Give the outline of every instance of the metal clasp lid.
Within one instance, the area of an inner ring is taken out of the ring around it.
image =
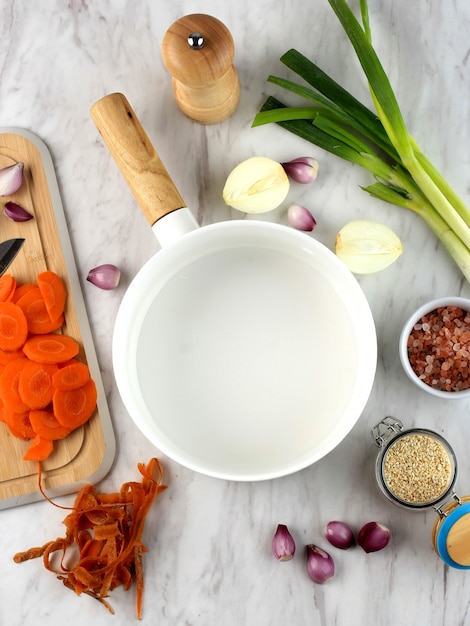
[[[387,416],[372,428],[372,436],[376,445],[380,448],[384,446],[390,438],[392,436],[399,433],[403,430],[403,423],[398,419],[391,416]]]
[[[448,505],[452,499],[456,501],[457,505],[457,506],[461,506],[463,503],[461,498],[457,495],[455,491],[452,491],[451,498],[444,502],[441,502],[440,504],[433,507],[439,515],[441,517],[447,517],[449,514],[449,510],[443,510],[443,507],[448,506]]]

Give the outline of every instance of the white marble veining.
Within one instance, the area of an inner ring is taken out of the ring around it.
[[[384,221],[401,236],[405,253],[385,272],[358,279],[371,305],[378,331],[379,359],[375,386],[359,422],[339,447],[315,465],[292,476],[261,483],[230,483],[193,473],[163,457],[169,487],[150,513],[144,539],[150,551],[145,559],[147,585],[142,623],[163,626],[336,626],[470,626],[470,573],[446,568],[430,546],[434,513],[411,514],[397,509],[380,499],[371,476],[375,450],[368,431],[388,412],[403,419],[406,424],[436,428],[455,446],[460,465],[459,492],[470,494],[470,403],[438,401],[414,389],[400,368],[397,347],[400,328],[410,311],[424,300],[446,294],[470,296],[470,289],[435,238],[414,214],[371,199],[358,188],[371,178],[357,167],[341,162],[276,127],[250,128],[251,121],[267,93],[275,93],[265,80],[269,73],[286,75],[278,57],[293,46],[312,58],[366,103],[370,102],[363,76],[351,48],[326,0],[253,1],[223,2],[216,0],[78,0],[60,1],[0,0],[0,125],[26,127],[43,139],[52,153],[118,444],[115,464],[101,485],[109,490],[134,477],[136,463],[157,453],[136,428],[122,405],[111,370],[111,340],[113,321],[127,284],[159,247],[88,115],[90,106],[107,92],[122,91],[127,95],[190,208],[202,225],[234,217],[220,197],[225,177],[238,161],[258,153],[282,160],[309,153],[321,161],[318,182],[307,187],[292,186],[289,198],[310,206],[319,223],[313,236],[332,248],[337,230],[349,219],[360,216]],[[416,140],[459,192],[470,203],[470,4],[465,0],[370,0],[371,22],[377,48]],[[13,553],[61,535],[63,514],[42,502],[0,512],[0,624],[12,626],[78,626],[84,623],[129,624],[134,618],[133,594],[113,592],[114,617],[89,597],[77,597],[34,561],[17,566],[12,560]],[[240,106],[232,118],[217,126],[201,127],[184,118],[175,105],[169,77],[159,54],[163,34],[175,19],[196,11],[219,17],[233,33],[242,92]],[[305,543],[325,545],[321,528],[332,518],[345,520],[355,527],[375,518],[389,524],[394,536],[388,549],[368,556],[358,548],[345,552],[334,551],[338,575],[326,586],[314,586],[306,576],[302,548]],[[299,545],[298,556],[289,563],[276,563],[270,551],[271,537],[278,522],[288,524]],[[124,272],[119,289],[102,293],[84,280],[89,268],[104,262],[117,263]],[[280,210],[265,219],[285,220]]]

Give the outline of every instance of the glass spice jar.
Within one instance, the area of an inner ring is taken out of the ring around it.
[[[460,569],[470,569],[470,496],[461,498],[454,491],[458,468],[456,456],[451,446],[441,435],[428,429],[414,428],[405,430],[401,421],[388,415],[372,429],[372,435],[375,443],[379,449],[375,465],[376,480],[381,493],[391,502],[405,509],[414,511],[434,509],[438,515],[433,528],[432,540],[435,551],[447,565]]]

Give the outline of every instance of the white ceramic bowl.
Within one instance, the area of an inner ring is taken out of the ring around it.
[[[401,333],[399,343],[399,353],[401,362],[405,372],[413,383],[422,390],[438,398],[445,399],[461,399],[470,397],[470,388],[459,391],[446,391],[435,388],[420,379],[411,366],[408,355],[408,338],[414,326],[423,316],[440,307],[453,306],[457,306],[466,311],[470,311],[470,300],[462,297],[444,297],[432,300],[424,304],[419,308],[409,317],[404,326]]]

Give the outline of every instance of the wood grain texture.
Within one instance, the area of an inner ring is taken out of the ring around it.
[[[77,340],[80,346],[79,360],[87,362],[79,320],[75,304],[75,295],[70,283],[59,232],[48,186],[48,182],[41,156],[36,146],[26,138],[16,133],[0,133],[0,168],[22,160],[25,164],[23,184],[18,192],[8,198],[18,203],[34,216],[32,220],[17,224],[0,214],[0,241],[15,237],[23,237],[26,242],[7,271],[15,276],[18,283],[36,282],[38,272],[49,269],[57,273],[63,280],[68,294],[65,311],[65,323],[61,331]],[[72,433],[65,439],[55,443],[53,453],[43,464],[43,486],[49,490],[85,480],[99,469],[105,455],[106,441],[97,407],[89,422]],[[23,456],[29,444],[12,436],[4,423],[0,423],[0,501],[38,493],[37,463],[23,460]]]
[[[124,95],[120,93],[112,93],[99,100],[91,107],[90,114],[104,141],[136,199],[150,226],[169,213],[186,205],[169,175],[135,113]]]
[[[470,566],[470,543],[469,539],[470,529],[470,515],[466,514],[455,522],[449,531],[446,542],[449,555],[453,560],[455,562],[464,566]]]
[[[203,124],[217,124],[231,116],[238,107],[240,96],[240,85],[237,71],[233,64],[235,50],[233,38],[227,27],[217,18],[203,14],[193,14],[185,16],[173,23],[167,31],[162,42],[162,55],[165,66],[172,76],[172,84],[176,102],[184,114],[194,121]],[[193,49],[188,43],[188,35],[198,32],[204,37],[204,46],[200,49]]]

